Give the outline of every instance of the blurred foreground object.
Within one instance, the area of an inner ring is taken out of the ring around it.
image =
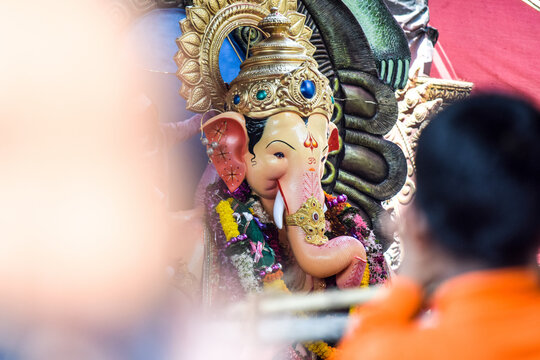
[[[515,359],[540,359],[540,283],[536,257],[540,244],[540,182],[540,164],[537,160],[540,155],[540,111],[522,100],[502,95],[484,95],[469,98],[447,107],[427,126],[419,140],[416,162],[418,186],[415,201],[403,216],[402,236],[406,254],[398,276],[385,296],[360,308],[341,346],[341,359]],[[519,329],[519,336],[515,336],[515,329]]]
[[[320,339],[333,343],[341,338],[348,320],[348,311],[350,307],[373,299],[380,290],[374,287],[364,289],[334,290],[308,294],[252,294],[243,301],[226,306],[216,313],[212,313],[201,323],[193,324],[187,336],[190,347],[178,347],[175,358],[206,359],[219,357],[221,359],[289,359],[293,348],[289,344],[312,344],[312,339]],[[209,337],[212,339],[212,347],[207,346]]]
[[[164,236],[164,221],[162,205],[153,188],[156,164],[144,160],[144,148],[141,140],[146,130],[137,99],[138,80],[132,76],[129,62],[118,54],[119,37],[113,22],[96,1],[57,1],[48,3],[45,14],[39,1],[0,3],[0,40],[3,48],[0,60],[0,174],[0,349],[10,349],[23,359],[111,358],[110,349],[101,346],[108,334],[127,334],[132,330],[140,328],[162,299],[164,293],[167,246]]]

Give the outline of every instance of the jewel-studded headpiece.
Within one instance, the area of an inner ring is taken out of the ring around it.
[[[226,99],[227,108],[241,113],[253,118],[260,118],[267,117],[281,111],[294,111],[305,117],[315,113],[321,113],[330,118],[333,111],[333,98],[328,79],[318,71],[318,65],[314,59],[306,55],[306,49],[301,45],[287,36],[291,23],[288,18],[278,13],[276,8],[271,8],[272,13],[260,22],[259,27],[270,36],[252,48],[252,56],[242,64],[239,76],[232,81],[230,90],[227,94]]]
[[[281,1],[283,9],[274,8],[271,0],[261,2],[256,0],[236,2],[226,6],[221,10],[211,8],[210,3],[201,0],[194,3],[201,3],[199,7],[188,8],[187,17],[181,24],[184,35],[177,40],[180,49],[175,58],[179,68],[177,75],[184,82],[180,93],[187,99],[189,111],[204,112],[213,108],[222,108],[240,113],[254,119],[265,118],[283,111],[293,111],[304,117],[318,112],[330,119],[334,108],[333,94],[327,78],[318,71],[318,66],[312,55],[315,49],[309,41],[311,29],[304,25],[305,17],[295,11],[296,1]],[[240,73],[228,87],[219,75],[219,47],[227,35],[237,26],[253,26],[261,30],[267,37],[251,48],[252,56],[243,62]],[[254,25],[255,13],[261,17]],[[207,22],[200,22],[206,16]],[[216,11],[212,18],[211,11]],[[286,12],[283,16],[279,11]]]

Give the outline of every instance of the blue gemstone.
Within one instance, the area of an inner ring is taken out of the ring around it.
[[[236,95],[234,95],[233,102],[236,106],[237,105],[240,103],[240,97],[237,93]]]
[[[300,90],[301,93],[305,98],[310,99],[315,95],[316,89],[314,82],[310,80],[305,80],[301,83]]]
[[[335,100],[333,96],[331,96],[331,100],[332,104],[335,104]]]

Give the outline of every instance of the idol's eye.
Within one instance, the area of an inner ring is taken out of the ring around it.
[[[280,158],[280,159],[285,157],[283,153],[281,152],[277,152],[273,154],[275,155],[274,156],[278,158]]]
[[[326,157],[322,157],[321,162],[324,163],[326,159]]]

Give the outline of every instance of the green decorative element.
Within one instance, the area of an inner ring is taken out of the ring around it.
[[[406,161],[402,151],[397,145],[382,138],[372,136],[365,133],[351,130],[346,132],[344,142],[347,144],[354,144],[371,150],[380,156],[384,159],[378,166],[385,166],[385,179],[375,184],[369,181],[365,180],[357,174],[349,173],[348,175],[338,179],[357,189],[379,201],[387,200],[396,194],[396,188],[398,192],[404,183],[406,178]],[[376,167],[378,162],[370,162],[372,167]],[[340,168],[340,176],[345,172]],[[354,166],[349,168],[353,170]]]
[[[385,79],[387,72],[387,62],[386,60],[382,60],[380,64],[379,78],[381,79]]]
[[[340,123],[343,117],[343,111],[342,107],[340,103],[335,101],[335,97],[337,93],[338,93],[340,89],[340,85],[339,80],[338,78],[334,78],[333,85],[333,92],[334,96],[332,98],[332,102],[334,105],[334,117],[332,120],[333,123],[337,125]]]
[[[391,86],[395,89],[404,87],[408,77],[408,70],[410,59],[410,52],[407,40],[401,28],[397,23],[382,0],[342,0],[358,21],[362,28],[373,53],[378,63],[379,77],[387,84]],[[399,67],[403,70],[398,71]]]
[[[245,216],[243,214],[251,214],[248,204],[244,204],[234,199],[231,205],[234,211],[234,212],[241,215],[239,223],[239,230],[241,234],[246,234],[249,239],[245,241],[251,241],[255,244],[262,243],[262,258],[256,263],[256,267],[267,267],[273,265],[275,262],[275,254],[272,248],[265,241],[264,235],[260,229],[256,224],[255,221],[247,221]],[[250,248],[250,246],[242,243],[238,243],[230,247],[232,251],[238,250],[240,254],[246,247]]]
[[[337,79],[336,77],[333,82],[333,89],[332,89],[335,96],[337,94],[340,88],[339,81],[338,77]]]
[[[369,133],[379,135],[383,135],[390,131],[397,121],[398,113],[398,108],[394,93],[391,88],[382,83],[374,76],[361,72],[348,70],[340,72],[341,83],[355,87],[359,87],[366,90],[373,95],[376,100],[376,112],[374,116],[367,118],[362,114],[358,113],[352,110],[359,108],[356,106],[349,106],[349,103],[357,101],[366,101],[362,99],[348,99],[349,95],[354,96],[347,93],[347,88],[343,88],[347,99],[344,106],[345,120],[345,127],[356,130],[360,130]]]
[[[260,101],[264,100],[267,96],[267,92],[264,90],[259,90],[256,95],[257,99]]]
[[[332,184],[336,179],[336,175],[337,175],[336,169],[332,163],[328,161],[325,163],[325,167],[323,177],[321,181],[322,185],[324,186]],[[340,138],[340,142],[341,144],[341,140]]]
[[[334,119],[331,121],[335,124],[338,125],[341,121],[343,118],[343,110],[341,104],[340,104],[336,102],[334,105]]]
[[[403,79],[402,80],[402,76],[404,73],[405,62],[398,62],[398,65],[395,78],[393,85],[393,88],[399,88],[400,85]]]
[[[394,75],[394,61],[395,60],[392,59],[388,60],[388,70],[386,76],[386,78],[383,78],[386,83],[389,84],[390,84],[392,80],[392,76]]]
[[[376,76],[378,75],[377,64],[364,33],[361,25],[358,20],[348,8],[343,1],[327,0],[300,0],[305,8],[305,13],[309,14],[313,20],[317,30],[312,38],[319,34],[322,41],[321,45],[316,48],[321,50],[321,55],[326,55],[331,61],[333,66],[333,70],[352,69],[360,71],[364,71]],[[320,54],[316,52],[316,57]],[[359,2],[363,1],[354,0]]]

